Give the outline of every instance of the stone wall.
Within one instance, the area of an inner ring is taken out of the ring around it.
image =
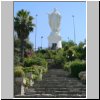
[[[24,95],[25,88],[23,82],[23,78],[15,78],[14,83],[14,95]]]

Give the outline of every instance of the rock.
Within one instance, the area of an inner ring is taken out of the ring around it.
[[[30,80],[30,86],[33,86],[34,85],[34,81],[32,80]]]
[[[26,74],[26,78],[27,77],[30,79],[34,78],[33,77],[32,72],[30,72]]]
[[[86,83],[86,71],[83,71],[79,73],[79,78],[83,81],[81,82]]]

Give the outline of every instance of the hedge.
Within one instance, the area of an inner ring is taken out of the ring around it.
[[[71,75],[75,77],[78,77],[78,74],[82,71],[86,71],[86,62],[84,61],[78,60],[76,60],[72,62],[70,66],[71,70]]]

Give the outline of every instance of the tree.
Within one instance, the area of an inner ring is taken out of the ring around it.
[[[86,59],[86,51],[85,42],[80,42],[76,47],[75,49],[77,57],[77,59],[84,60]]]
[[[66,45],[68,45],[68,47],[74,46],[78,44],[76,44],[71,40],[69,41],[68,41]]]
[[[66,41],[62,41],[62,48],[66,48],[65,47],[67,43]]]
[[[65,55],[67,55],[67,59],[68,61],[72,61],[75,60],[75,53],[74,49],[70,48],[67,50],[67,54]]]
[[[62,48],[64,48],[64,50],[68,50],[69,48],[69,47],[78,45],[76,44],[71,40],[67,42],[66,41],[62,41]]]
[[[30,16],[30,12],[27,11],[22,9],[23,10],[18,11],[17,15],[18,16],[14,17],[14,29],[17,33],[19,40],[20,38],[21,44],[20,48],[21,54],[20,52],[21,56],[20,54],[21,58],[21,62],[23,63],[24,53],[24,47],[25,39],[27,39],[29,35],[29,33],[33,31],[35,24],[32,23],[33,19],[33,18],[34,17]]]

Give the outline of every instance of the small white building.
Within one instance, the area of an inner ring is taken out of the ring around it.
[[[51,29],[51,32],[49,36],[48,37],[48,47],[52,49],[57,49],[62,48],[61,38],[60,33],[60,28],[61,16],[59,12],[55,9],[54,10],[52,13],[48,14],[49,20],[49,25]]]

